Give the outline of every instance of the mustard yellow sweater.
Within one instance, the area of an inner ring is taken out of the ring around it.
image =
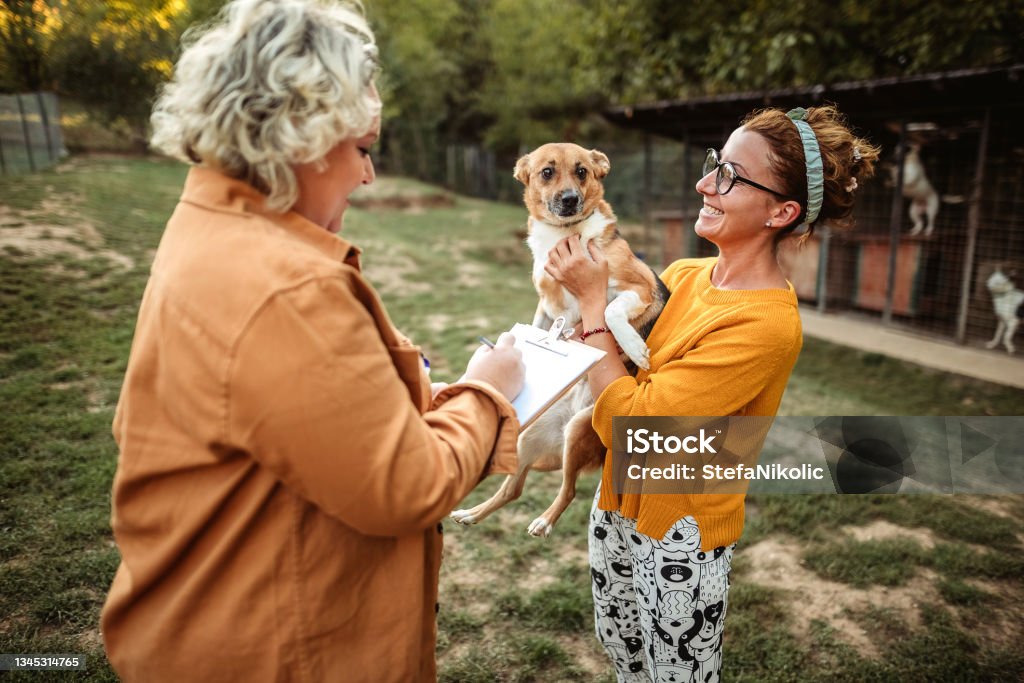
[[[724,290],[713,287],[710,277],[717,258],[679,260],[667,268],[661,277],[672,293],[647,342],[651,352],[651,370],[618,379],[607,387],[596,402],[592,423],[607,449],[612,447],[612,416],[774,416],[802,344],[802,331],[794,289]],[[698,520],[703,550],[733,543],[741,536],[744,520],[744,494],[615,494],[612,482],[612,457],[609,449],[604,466],[599,506],[637,520],[638,531],[660,540],[676,521],[688,515]]]

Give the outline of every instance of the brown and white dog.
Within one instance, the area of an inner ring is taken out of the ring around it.
[[[540,298],[533,324],[546,330],[558,316],[565,316],[567,326],[580,331],[581,316],[578,301],[544,270],[550,252],[561,239],[580,234],[585,255],[592,240],[601,248],[609,264],[608,304],[605,310],[606,323],[626,358],[638,367],[649,368],[649,350],[645,341],[670,293],[651,268],[636,257],[618,231],[616,217],[606,200],[601,180],[611,169],[606,154],[567,143],[546,144],[519,159],[513,176],[525,185],[524,201],[529,211],[527,243],[533,255],[533,281]],[[519,436],[519,471],[507,477],[495,496],[471,509],[452,512],[454,522],[473,525],[520,496],[529,470],[552,471],[561,468],[563,473],[561,490],[552,505],[527,528],[530,535],[546,537],[575,496],[575,482],[581,470],[600,465],[605,450],[591,424],[594,403],[588,383],[584,379]]]

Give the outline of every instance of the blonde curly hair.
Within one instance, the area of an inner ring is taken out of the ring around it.
[[[183,38],[184,51],[176,64],[172,80],[162,88],[152,115],[152,146],[175,158],[215,169],[247,182],[267,195],[266,206],[281,213],[293,207],[298,195],[293,165],[320,162],[339,141],[365,134],[382,108],[371,83],[377,69],[377,51],[372,33],[358,5],[341,4],[327,0],[232,0],[210,24],[188,30]]]

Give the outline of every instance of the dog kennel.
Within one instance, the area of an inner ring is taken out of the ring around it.
[[[799,249],[786,249],[780,256],[801,300],[815,305],[818,310],[873,317],[884,325],[901,327],[978,346],[991,339],[998,324],[986,280],[998,268],[1024,290],[1024,110],[1024,63],[1008,67],[966,70],[753,93],[740,93],[609,109],[604,115],[614,124],[646,133],[648,154],[659,136],[683,143],[683,162],[678,170],[678,194],[645,199],[648,220],[656,225],[656,245],[647,245],[666,263],[681,257],[714,255],[715,247],[694,234],[692,227],[701,203],[693,189],[706,147],[720,147],[745,114],[759,107],[790,107],[835,103],[860,135],[882,147],[882,158],[875,177],[861,185],[853,230],[821,229]],[[915,198],[920,202],[917,230],[910,210]]]

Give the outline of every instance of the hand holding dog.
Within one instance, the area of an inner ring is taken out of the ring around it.
[[[469,361],[463,379],[486,382],[495,388],[511,401],[520,393],[524,382],[525,370],[521,351],[514,348],[515,338],[511,333],[506,332],[499,337],[494,347],[480,346]]]
[[[580,301],[581,308],[591,304],[597,304],[603,308],[607,302],[607,287],[609,276],[609,265],[600,247],[592,240],[585,251],[583,246],[579,234],[562,239],[549,253],[545,271],[561,284]]]

